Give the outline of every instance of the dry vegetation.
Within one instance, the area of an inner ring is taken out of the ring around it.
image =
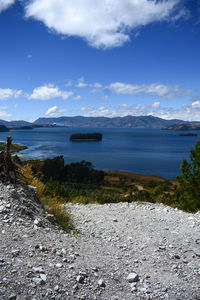
[[[45,186],[37,177],[33,175],[32,169],[30,164],[26,164],[21,168],[20,169],[19,178],[26,184],[36,187],[37,191],[36,193],[42,204],[45,211],[54,216],[56,223],[62,227],[67,232],[73,229],[73,224],[69,214],[68,214],[64,205],[66,203],[66,199],[65,199],[60,196],[53,193],[50,196],[45,194]]]
[[[15,144],[12,144],[11,147],[11,153],[13,153],[21,151],[27,149],[27,146]],[[5,148],[5,144],[4,142],[0,142],[0,151],[4,149]]]

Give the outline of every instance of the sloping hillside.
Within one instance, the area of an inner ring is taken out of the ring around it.
[[[45,216],[32,188],[19,184],[15,186],[0,184],[0,240],[0,280],[1,284],[0,300],[49,299],[103,299],[115,300],[146,299],[200,299],[200,287],[199,283],[200,273],[199,261],[200,257],[200,212],[194,215],[185,213],[159,204],[149,204],[125,203],[102,205],[66,205],[73,215],[78,233],[67,234],[49,222]]]

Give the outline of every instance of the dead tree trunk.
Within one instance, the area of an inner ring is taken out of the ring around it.
[[[0,180],[4,182],[8,181],[12,182],[16,182],[16,170],[15,165],[12,160],[11,154],[11,150],[12,138],[10,135],[7,139],[4,150],[0,152]]]

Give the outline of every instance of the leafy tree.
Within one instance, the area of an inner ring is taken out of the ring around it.
[[[190,163],[189,161],[188,163],[186,159],[183,159],[181,166],[181,176],[178,176],[177,179],[179,183],[179,186],[176,191],[175,198],[175,202],[178,202],[178,207],[187,211],[191,211],[194,212],[200,209],[200,140],[197,140],[194,149],[190,149]]]
[[[64,167],[64,160],[63,156],[59,156],[52,159],[49,159],[45,160],[43,165],[41,169],[41,171],[43,174],[43,179],[45,183],[51,179],[56,180],[54,181],[59,181],[60,179],[60,175]]]
[[[93,183],[99,183],[103,181],[104,179],[105,174],[103,171],[99,170],[94,170],[91,162],[86,162],[88,161],[83,160],[80,162],[73,163],[69,164],[65,164],[63,156],[59,156],[52,159],[49,159],[45,160],[41,166],[38,165],[33,168],[34,173],[41,174],[42,174],[41,177],[44,182],[48,182],[50,180],[57,181],[61,183],[67,182],[74,183],[82,183],[86,184]]]

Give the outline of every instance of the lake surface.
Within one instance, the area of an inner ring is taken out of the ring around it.
[[[180,132],[155,129],[115,128],[70,128],[63,127],[59,128],[39,128],[31,130],[12,130],[8,133],[4,133],[0,132],[0,141],[5,141],[8,134],[12,136],[13,142],[28,146],[28,149],[19,153],[22,159],[38,159],[51,158],[60,155],[64,156],[65,162],[69,163],[84,160],[92,162],[97,169],[119,170],[143,174],[148,174],[160,176],[173,179],[180,173],[180,165],[183,158],[189,159],[190,148],[194,147],[196,139],[200,136],[200,131],[194,132],[199,135],[196,137],[184,137],[179,136]],[[72,133],[78,133],[81,132],[99,132],[103,134],[103,140],[100,142],[70,142],[69,138]]]

